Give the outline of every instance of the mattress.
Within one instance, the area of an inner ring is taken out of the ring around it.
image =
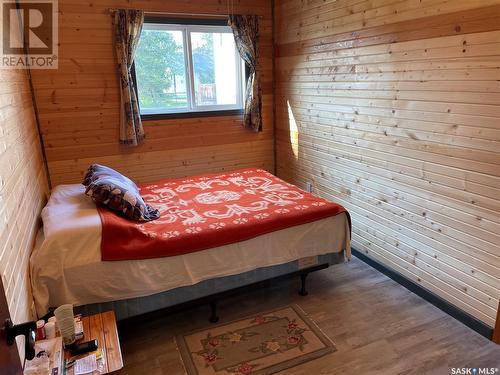
[[[86,316],[114,310],[117,321],[183,304],[188,302],[197,301],[209,296],[216,296],[214,300],[218,300],[217,296],[230,290],[234,290],[263,281],[278,278],[317,265],[326,265],[330,266],[343,263],[345,259],[344,252],[330,253],[267,267],[261,267],[239,274],[214,278],[202,281],[198,283],[142,297],[131,298],[115,301],[75,306],[75,313],[82,314]]]
[[[140,191],[146,202],[161,212],[161,218],[147,222],[136,222],[128,220],[103,207],[98,207],[102,225],[101,260],[135,260],[180,255],[243,241],[268,233],[334,216],[346,211],[343,206],[304,191],[259,168],[249,168],[229,172],[206,174],[177,179],[167,179],[139,185]]]
[[[42,316],[51,308],[68,302],[78,306],[147,296],[185,286],[193,285],[205,280],[243,273],[254,269],[287,263],[298,259],[345,250],[346,257],[350,258],[350,229],[346,213],[313,222],[283,229],[243,241],[192,253],[163,258],[137,260],[101,261],[101,244],[102,224],[95,205],[84,193],[83,185],[60,185],[54,189],[47,205],[42,211],[43,229],[39,234],[30,261],[32,289],[38,316]]]

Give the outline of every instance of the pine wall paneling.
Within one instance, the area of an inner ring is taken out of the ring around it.
[[[438,0],[282,0],[275,3],[276,39],[276,154],[278,175],[300,186],[309,181],[313,182],[315,192],[345,205],[353,217],[353,247],[423,286],[492,327],[495,323],[500,294],[500,25],[500,1]]]
[[[0,70],[0,149],[0,270],[11,317],[16,324],[35,318],[34,314],[29,274],[29,258],[39,226],[39,214],[45,202],[48,189],[30,88],[27,73],[23,70]],[[24,347],[19,354],[24,357]]]
[[[134,8],[152,12],[195,13],[200,14],[227,14],[227,3],[215,0],[203,1],[139,1],[112,0],[98,1],[65,0],[59,3],[60,46],[59,51],[59,69],[52,71],[33,71],[33,79],[50,175],[53,185],[64,183],[78,183],[89,164],[95,162],[110,165],[140,181],[151,181],[156,179],[183,176],[197,173],[226,170],[245,167],[261,167],[273,172],[274,166],[273,144],[272,75],[272,15],[271,2],[263,0],[251,1],[243,0],[234,2],[234,13],[261,15],[259,62],[262,75],[264,131],[258,134],[242,128],[242,116],[229,116],[153,121],[143,121],[147,138],[145,144],[134,148],[118,145],[119,96],[114,49],[112,42],[112,19],[108,8]]]

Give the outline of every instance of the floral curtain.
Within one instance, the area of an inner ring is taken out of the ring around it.
[[[258,16],[254,15],[229,15],[229,23],[233,32],[236,45],[240,55],[249,68],[249,76],[247,81],[246,92],[244,118],[244,122],[245,126],[249,127],[255,131],[262,131],[262,108],[260,79],[257,67],[257,58],[258,36],[259,32],[258,27]]]
[[[120,80],[121,107],[120,120],[120,143],[135,146],[143,142],[145,136],[140,116],[139,106],[134,83],[131,72],[135,53],[139,40],[144,20],[144,12],[138,10],[128,9],[120,9],[115,11],[115,44]]]

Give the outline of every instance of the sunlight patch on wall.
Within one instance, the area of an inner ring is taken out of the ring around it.
[[[288,116],[289,128],[289,132],[291,147],[296,160],[298,160],[299,155],[298,150],[299,152],[299,143],[298,136],[299,134],[298,129],[292,110],[291,106],[289,101],[287,99]]]

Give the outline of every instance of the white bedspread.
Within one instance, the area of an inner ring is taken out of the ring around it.
[[[39,316],[45,314],[49,308],[66,303],[80,305],[118,300],[149,295],[188,285],[212,278],[237,274],[261,267],[276,265],[311,256],[346,250],[346,255],[350,258],[350,239],[347,218],[344,214],[281,230],[241,242],[192,253],[171,257],[141,260],[113,261],[102,261],[100,248],[101,240],[101,221],[94,203],[83,194],[85,188],[81,185],[60,185],[54,189],[47,205],[42,211],[43,229],[39,234],[37,244],[31,256],[31,278],[36,309]]]

